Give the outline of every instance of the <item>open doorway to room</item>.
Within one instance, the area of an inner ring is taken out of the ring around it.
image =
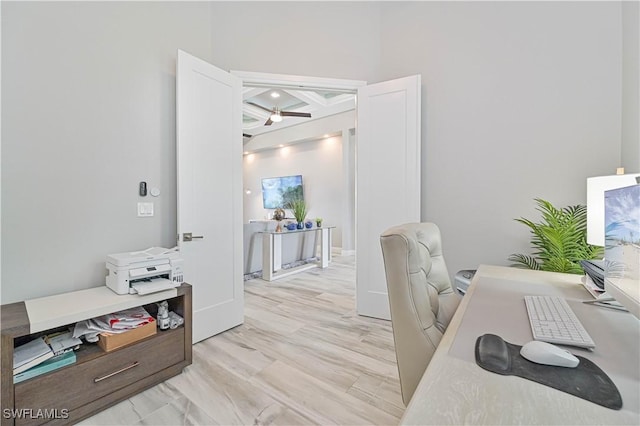
[[[420,75],[415,75],[372,84],[355,81],[314,79],[300,77],[292,82],[291,76],[280,76],[265,82],[264,74],[254,77],[229,73],[179,49],[176,76],[177,182],[177,224],[178,244],[194,285],[194,319],[194,341],[198,341],[241,323],[243,316],[242,265],[243,190],[242,149],[242,84],[301,89],[329,89],[357,91],[357,151],[355,196],[355,237],[358,260],[356,266],[356,308],[359,315],[388,319],[390,315],[379,239],[380,233],[393,224],[420,221]],[[216,285],[210,285],[212,260],[216,266]]]
[[[243,211],[244,273],[247,278],[259,276],[263,267],[262,238],[260,231],[269,230],[277,225],[273,221],[275,207],[263,195],[263,185],[271,180],[294,176],[303,183],[303,196],[308,208],[307,219],[315,227],[317,218],[322,218],[324,226],[332,226],[332,246],[338,254],[355,254],[355,106],[356,90],[365,82],[231,71],[243,79]],[[278,266],[297,266],[316,256],[319,233],[314,232],[284,237],[280,240]],[[284,225],[294,221],[290,210],[285,209],[287,217],[280,223]]]

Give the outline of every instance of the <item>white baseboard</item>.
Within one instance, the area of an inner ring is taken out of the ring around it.
[[[342,255],[355,255],[356,251],[354,250],[348,250],[340,249],[341,256]]]

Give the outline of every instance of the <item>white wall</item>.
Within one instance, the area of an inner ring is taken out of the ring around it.
[[[528,249],[528,233],[511,219],[535,215],[532,198],[539,196],[558,204],[585,202],[585,177],[612,173],[621,158],[622,95],[630,81],[622,78],[622,40],[630,36],[622,28],[621,4],[613,2],[228,2],[68,2],[2,2],[2,302],[6,302],[102,284],[104,256],[111,252],[174,244],[175,222],[175,49],[182,48],[225,69],[243,70],[375,81],[419,73],[423,81],[423,218],[441,224],[450,273],[482,262],[504,264],[509,253]],[[156,218],[135,218],[136,190],[140,179],[160,187],[164,193],[156,202]],[[281,48],[269,48],[273,39],[282,42]]]
[[[382,61],[382,79],[420,73],[423,81],[423,154],[422,219],[439,223],[444,241],[444,251],[451,274],[484,263],[506,265],[509,253],[530,251],[528,229],[512,220],[518,217],[537,218],[533,197],[541,197],[561,206],[586,202],[586,177],[614,173],[620,159],[621,76],[620,5],[615,3],[549,2],[413,2],[383,5]]]
[[[2,2],[2,303],[104,285],[106,254],[136,250],[156,245],[173,247],[176,243],[175,75],[175,51],[180,48],[211,61],[210,9],[207,3],[33,2]],[[161,197],[144,200],[155,202],[155,217],[136,218],[137,190],[140,180],[162,189]]]
[[[213,54],[216,64],[228,70],[250,71],[361,80],[375,80],[380,64],[380,28],[381,20],[379,3],[375,1],[365,2],[235,2],[212,2],[211,29]]]
[[[243,165],[244,187],[251,189],[251,194],[244,194],[244,223],[252,219],[263,219],[272,217],[273,209],[263,209],[261,187],[261,179],[268,177],[285,176],[301,174],[303,178],[303,185],[304,197],[309,209],[307,218],[313,220],[317,217],[323,217],[323,225],[336,226],[333,232],[332,241],[334,247],[341,247],[342,232],[343,202],[343,194],[346,189],[345,180],[343,175],[342,142],[342,137],[333,137],[325,139],[292,145],[245,155]],[[287,217],[293,217],[291,212],[287,209]]]

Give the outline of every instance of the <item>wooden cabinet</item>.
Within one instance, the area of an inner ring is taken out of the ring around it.
[[[192,362],[192,337],[191,333],[192,315],[191,286],[183,283],[179,288],[144,296],[126,295],[113,297],[110,290],[103,288],[92,289],[1,306],[1,359],[2,425],[59,424],[75,423],[150,387],[178,374]],[[155,302],[168,300],[171,310],[182,316],[186,322],[176,329],[165,330],[112,352],[105,352],[95,344],[83,344],[77,352],[76,363],[13,385],[13,348],[23,342],[58,329],[63,329],[80,320],[136,306],[143,306],[153,315],[157,314]],[[74,311],[68,307],[45,309],[62,296],[66,302],[75,299],[86,302]]]

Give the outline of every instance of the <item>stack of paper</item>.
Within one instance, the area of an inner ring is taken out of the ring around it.
[[[72,364],[76,362],[76,354],[72,350],[53,357],[23,372],[14,375],[14,384],[60,368],[64,366]]]
[[[13,367],[14,365],[13,374],[15,375],[29,369],[30,368],[42,363],[48,359],[53,357],[54,353],[44,339],[45,338],[39,338],[23,345],[19,346],[14,349],[13,360]]]
[[[82,340],[78,338],[74,338],[71,331],[67,331],[69,332],[65,332],[50,334],[45,337],[45,341],[51,348],[54,353],[54,355],[58,355],[78,349],[80,344],[82,344]]]
[[[155,319],[142,307],[137,307],[78,322],[75,326],[73,333],[73,337],[83,337],[88,341],[98,341],[97,335],[101,333],[107,333],[114,334],[123,333],[155,321]]]
[[[149,323],[154,321],[154,319],[142,306],[133,308],[106,315],[102,317],[96,318],[96,320],[101,320],[106,322],[112,329],[121,330],[129,330]]]

